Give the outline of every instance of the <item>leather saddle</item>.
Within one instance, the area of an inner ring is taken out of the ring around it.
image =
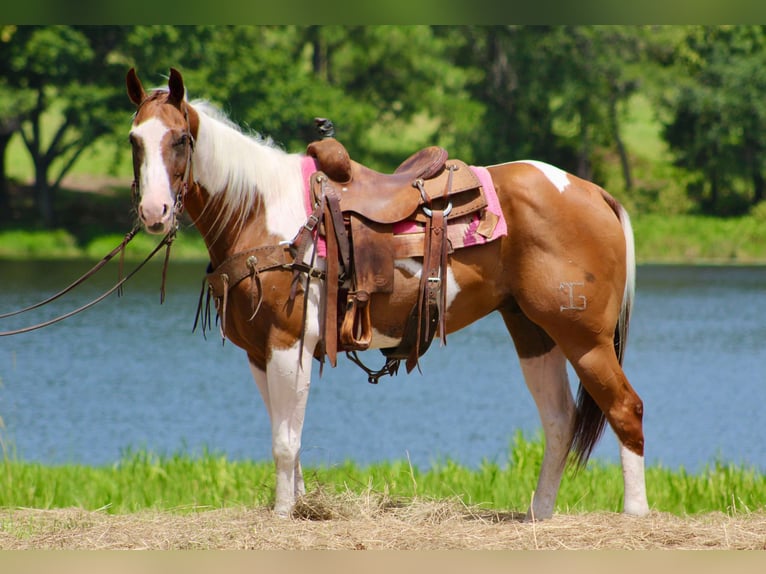
[[[446,277],[448,256],[452,250],[447,235],[447,225],[454,219],[486,210],[487,202],[478,178],[463,161],[448,158],[448,152],[439,146],[426,147],[411,155],[391,174],[383,174],[352,160],[344,146],[336,139],[329,137],[308,144],[307,155],[315,158],[319,170],[310,177],[311,195],[316,226],[305,226],[296,240],[298,261],[304,256],[307,246],[323,236],[327,248],[325,305],[322,352],[334,367],[338,350],[354,353],[369,348],[371,341],[370,300],[374,293],[393,293],[395,259],[403,257],[423,257],[423,268],[419,291],[404,329],[404,335],[398,347],[382,350],[388,361],[381,371],[372,372],[357,361],[368,373],[370,382],[376,382],[381,375],[395,373],[401,360],[406,360],[408,373],[414,368],[438,331],[442,340],[446,342],[444,311],[446,304],[446,288],[442,279]],[[416,232],[400,235],[394,234],[394,226],[406,223]],[[300,274],[296,270],[294,286]]]

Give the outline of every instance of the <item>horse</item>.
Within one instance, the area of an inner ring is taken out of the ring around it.
[[[623,514],[642,516],[648,513],[644,466],[643,403],[627,379],[622,364],[635,289],[634,240],[629,215],[622,205],[601,187],[541,161],[521,160],[486,166],[508,231],[493,241],[449,252],[442,312],[447,333],[454,332],[496,311],[501,315],[519,359],[521,371],[538,410],[545,441],[537,485],[525,517],[531,521],[552,517],[563,472],[568,466],[583,467],[608,423],[617,436],[624,483]],[[336,279],[320,272],[305,272],[306,282],[296,291],[293,284],[295,268],[283,259],[310,218],[306,197],[306,152],[288,152],[267,136],[240,128],[217,107],[202,99],[188,100],[182,74],[172,67],[166,85],[146,91],[133,67],[126,76],[127,93],[135,108],[129,135],[132,150],[137,218],[149,234],[167,233],[177,226],[183,208],[205,241],[212,270],[224,268],[231,260],[248,254],[248,262],[272,258],[276,260],[228,283],[217,308],[222,333],[246,353],[252,375],[269,414],[276,479],[273,513],[289,518],[298,499],[306,493],[300,459],[302,429],[311,381],[310,365],[322,347],[321,311],[327,303],[325,287]],[[403,338],[403,325],[424,271],[422,257],[396,258],[393,291],[371,296],[372,349],[389,348]],[[317,255],[315,243],[305,252],[303,269],[320,269],[330,255]],[[567,361],[580,379],[576,401],[568,380]]]

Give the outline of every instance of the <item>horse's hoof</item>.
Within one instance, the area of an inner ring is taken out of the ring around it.
[[[552,511],[549,513],[542,512],[540,513],[533,513],[530,511],[528,511],[523,520],[524,523],[529,523],[538,522],[552,518],[553,514]]]
[[[289,519],[291,516],[291,509],[287,509],[281,508],[279,509],[275,508],[273,512],[276,517],[282,519]]]
[[[626,505],[623,510],[624,514],[629,516],[642,517],[647,516],[650,512],[648,505],[644,504],[638,504],[634,505]]]

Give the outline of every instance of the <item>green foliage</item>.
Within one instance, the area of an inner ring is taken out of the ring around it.
[[[678,45],[674,81],[680,85],[665,102],[671,111],[663,133],[675,155],[676,163],[697,176],[689,187],[690,196],[705,212],[720,214],[742,214],[753,204],[766,198],[766,181],[763,176],[766,165],[766,111],[762,96],[766,87],[766,29],[762,26],[692,26]]]
[[[50,467],[34,463],[5,462],[0,465],[0,481],[3,485],[3,492],[0,496],[0,507],[24,506],[46,508],[75,506],[90,509],[105,509],[110,512],[123,513],[149,508],[168,510],[177,510],[247,505],[264,505],[268,503],[273,482],[273,466],[262,463],[231,462],[219,455],[208,453],[197,459],[181,455],[162,457],[142,452],[127,452],[121,461],[114,465],[96,468],[78,465]]]
[[[5,144],[24,145],[26,157],[8,162],[15,178],[24,164],[24,179],[34,178],[41,217],[49,227],[53,221],[51,200],[66,173],[79,169],[96,141],[105,157],[100,174],[129,171],[125,138],[132,108],[124,92],[124,74],[134,65],[148,87],[163,86],[171,65],[183,71],[190,98],[207,98],[222,106],[236,122],[271,138],[290,151],[302,151],[316,136],[313,117],[329,117],[354,158],[382,171],[390,171],[417,148],[438,143],[454,156],[483,165],[528,157],[550,162],[607,186],[635,212],[741,215],[765,198],[766,109],[761,96],[766,87],[766,35],[762,26],[539,26],[317,25],[213,26],[136,25],[122,26],[0,26],[0,31],[0,160],[5,160]],[[8,205],[8,191],[0,184],[0,206]]]
[[[737,466],[716,461],[703,469],[699,474],[693,475],[681,468],[674,473],[660,467],[647,469],[647,493],[650,499],[655,501],[657,507],[675,514],[691,514],[709,512],[713,509],[730,514],[753,511],[764,507],[763,489],[766,484],[766,478],[754,468]]]

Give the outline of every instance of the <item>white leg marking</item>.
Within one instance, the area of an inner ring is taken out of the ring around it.
[[[267,413],[270,419],[272,418],[266,373],[255,365],[250,360],[249,362],[250,369],[267,410]]]
[[[298,344],[289,349],[273,351],[267,367],[267,382],[270,405],[272,432],[272,451],[276,468],[276,489],[275,512],[282,516],[288,516],[295,501],[296,490],[300,490],[300,485],[296,485],[295,479],[298,472],[301,437],[310,385],[311,366],[311,352],[303,351],[304,368],[298,365],[300,357]]]
[[[269,389],[267,381],[266,373],[250,362],[250,368],[267,410],[270,422],[273,420]],[[305,495],[305,484],[303,479],[302,470],[298,453],[296,460],[294,470],[294,494],[296,498]]]
[[[555,347],[548,353],[539,357],[520,359],[520,365],[527,385],[538,409],[545,436],[545,450],[533,503],[528,512],[527,519],[544,519],[552,516],[561,479],[566,463],[575,412],[574,402],[569,384],[565,357],[559,348]]]
[[[308,317],[302,355],[299,340],[290,348],[273,350],[265,372],[251,363],[250,367],[269,414],[272,434],[272,451],[275,463],[276,475],[275,514],[288,518],[297,497],[306,493],[300,461],[301,438],[310,386],[311,370],[314,349],[318,340],[318,326],[317,309],[318,287],[313,280],[309,294]]]
[[[624,483],[624,513],[639,516],[643,516],[649,513],[649,507],[646,493],[644,465],[644,457],[633,452],[620,443],[620,454],[622,466]]]

